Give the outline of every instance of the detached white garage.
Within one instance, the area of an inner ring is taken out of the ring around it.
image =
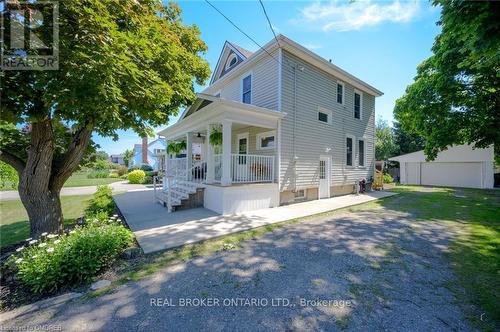
[[[494,182],[494,156],[493,145],[485,149],[473,149],[471,145],[461,145],[450,147],[448,150],[440,152],[435,160],[431,162],[426,162],[424,152],[420,151],[388,159],[400,162],[400,180],[401,184],[414,185],[444,186],[451,187],[480,188],[493,188]]]

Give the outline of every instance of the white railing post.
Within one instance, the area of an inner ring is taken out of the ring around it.
[[[172,176],[168,176],[167,178],[167,182],[168,188],[166,195],[167,195],[167,211],[168,213],[172,212],[172,197],[171,193],[172,185]]]
[[[231,174],[231,166],[232,168],[231,155],[232,125],[231,121],[225,120],[222,123],[222,132],[223,136],[222,149],[222,171],[221,186],[230,186],[232,181]]]
[[[207,145],[206,150],[206,165],[207,163],[206,172],[206,181],[209,185],[215,182],[215,173],[214,156],[214,152],[210,142],[211,125],[207,125],[207,135],[205,144]]]
[[[274,155],[272,157],[272,166],[270,172],[271,170],[271,182],[274,182],[275,180],[275,171],[276,163],[275,161],[276,159]]]
[[[188,132],[186,135],[186,180],[191,180],[192,157],[192,133]]]

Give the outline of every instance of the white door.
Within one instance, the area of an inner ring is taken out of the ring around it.
[[[244,133],[237,136],[238,142],[238,152],[239,156],[234,162],[236,163],[235,168],[233,171],[233,177],[235,181],[247,181],[249,174],[249,167],[248,162],[246,156],[241,156],[248,154],[248,142],[249,138],[248,133]]]
[[[330,196],[330,188],[331,162],[331,158],[326,156],[321,156],[319,162],[319,198],[329,198]]]
[[[421,184],[425,185],[459,187],[474,188],[482,188],[481,184],[482,170],[481,163],[477,162],[430,162],[428,163],[421,163]]]
[[[405,168],[406,176],[406,183],[404,184],[411,185],[420,185],[420,163],[414,162],[409,162],[407,163],[406,164],[406,170]]]

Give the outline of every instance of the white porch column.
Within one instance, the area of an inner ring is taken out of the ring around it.
[[[188,132],[186,135],[186,174],[187,180],[190,180],[191,179],[191,175],[192,159],[192,133]]]
[[[207,125],[207,134],[205,142],[206,148],[206,160],[207,168],[206,181],[209,185],[215,182],[215,170],[214,159],[213,148],[210,143],[210,141],[211,125]]]
[[[222,134],[223,138],[222,155],[222,169],[221,186],[230,186],[232,182],[231,175],[231,151],[232,129],[232,125],[231,121],[227,120],[222,120]]]

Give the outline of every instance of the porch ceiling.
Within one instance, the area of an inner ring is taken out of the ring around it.
[[[274,110],[215,97],[212,96],[206,97],[200,93],[199,98],[211,101],[209,104],[190,115],[181,119],[176,123],[157,133],[169,140],[175,139],[183,135],[188,132],[201,132],[206,131],[207,125],[220,123],[223,121],[229,121],[235,124],[249,126],[254,126],[272,129],[276,129],[278,124],[278,120],[284,117],[287,113],[279,112]]]

